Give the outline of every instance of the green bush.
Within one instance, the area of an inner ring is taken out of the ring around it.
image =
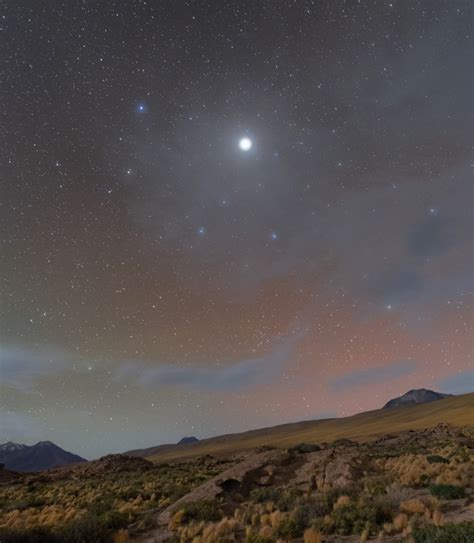
[[[112,510],[113,506],[114,499],[110,496],[102,496],[95,499],[87,504],[87,511],[92,515],[100,516]]]
[[[284,490],[275,488],[266,487],[262,488],[257,488],[251,491],[249,498],[252,501],[257,503],[272,502],[282,511],[288,511],[294,507],[302,493],[299,489]]]
[[[441,527],[437,527],[433,525],[427,525],[415,528],[412,533],[415,543],[472,543],[474,540],[474,524],[469,522],[464,522],[459,524],[448,524]]]
[[[289,540],[299,537],[303,535],[303,529],[298,525],[294,519],[290,517],[291,518],[284,518],[279,525],[274,531],[276,537],[284,539]]]
[[[459,499],[465,497],[465,492],[463,488],[459,486],[452,485],[446,484],[438,484],[430,486],[429,490],[432,495],[440,499],[450,500],[451,499]]]
[[[272,502],[276,502],[280,496],[281,491],[275,488],[267,487],[260,488],[256,488],[251,491],[249,497],[250,500],[256,503]]]
[[[425,458],[427,458],[427,460],[430,464],[439,463],[448,464],[449,462],[449,460],[439,455],[429,455]]]
[[[322,518],[331,512],[332,507],[324,497],[319,497],[306,500],[297,505],[293,513],[293,518],[299,528],[303,531],[307,528],[312,526],[313,522],[318,518]]]
[[[337,508],[332,512],[332,518],[334,522],[334,531],[342,535],[359,534],[365,529],[369,529],[369,532],[373,532],[384,523],[392,520],[392,510],[380,503],[375,503],[365,506],[359,506],[353,503],[348,504]]]
[[[125,528],[128,524],[128,516],[124,513],[118,512],[120,511],[109,511],[101,516],[100,515],[99,520],[109,529],[113,530],[117,530],[121,528]]]
[[[332,514],[332,518],[334,522],[334,531],[339,534],[346,535],[361,533],[366,528],[368,523],[366,518],[362,515],[360,510],[353,504],[348,504],[348,505],[337,507]]]
[[[132,500],[136,498],[140,495],[140,490],[131,488],[126,490],[122,491],[117,494],[117,498],[126,501]]]
[[[184,514],[183,521],[188,522],[191,520],[210,522],[217,521],[221,519],[221,513],[216,503],[212,501],[198,501],[200,502],[189,503],[183,506]]]

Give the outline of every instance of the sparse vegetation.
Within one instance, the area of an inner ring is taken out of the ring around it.
[[[474,539],[474,524],[469,522],[464,522],[457,524],[448,524],[441,527],[437,527],[433,525],[427,525],[415,528],[412,534],[415,543],[471,543]]]
[[[192,520],[197,521],[209,522],[220,520],[221,516],[222,516],[216,503],[211,501],[201,501],[187,504],[182,508],[183,514],[180,521],[184,523]]]
[[[427,460],[430,464],[439,463],[445,464],[449,464],[449,460],[439,455],[427,455]]]
[[[430,486],[430,493],[434,496],[440,499],[447,500],[459,499],[465,497],[465,492],[462,487],[448,484],[439,484]]]
[[[464,507],[467,499],[471,499],[472,461],[472,433],[468,428],[458,432],[443,426],[435,432],[401,434],[388,443],[383,439],[367,444],[341,440],[317,447],[307,441],[285,449],[260,448],[245,455],[245,460],[255,457],[255,465],[250,463],[244,472],[232,470],[245,463],[242,458],[218,459],[206,456],[176,464],[148,465],[143,469],[90,471],[89,475],[81,477],[54,475],[25,476],[24,480],[0,484],[0,542],[5,543],[121,543],[141,537],[144,532],[160,529],[159,515],[167,513],[168,543],[267,543],[288,542],[321,543],[325,541],[360,542],[394,537],[413,543],[452,543],[472,541],[472,525],[446,523],[453,518],[453,512]],[[194,500],[187,494],[200,487]],[[200,485],[219,474],[206,488]],[[202,492],[203,488],[215,489],[209,494]],[[233,473],[226,478],[225,472],[229,467]],[[174,503],[187,493],[186,500]]]

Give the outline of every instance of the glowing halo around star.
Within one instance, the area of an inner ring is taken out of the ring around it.
[[[239,141],[239,147],[242,151],[246,152],[250,150],[252,147],[253,143],[251,139],[247,137],[242,137]]]

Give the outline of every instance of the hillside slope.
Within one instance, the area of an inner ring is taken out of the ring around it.
[[[146,458],[158,462],[180,460],[206,454],[222,455],[266,445],[281,447],[288,447],[303,442],[328,442],[341,438],[357,440],[374,438],[388,432],[399,432],[404,430],[430,428],[441,422],[451,423],[455,426],[473,425],[474,416],[474,392],[466,395],[449,397],[435,402],[392,409],[383,409],[361,413],[350,417],[293,423],[241,433],[220,436],[185,445],[166,445],[149,449],[149,453],[143,450]]]

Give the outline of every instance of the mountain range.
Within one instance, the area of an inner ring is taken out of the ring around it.
[[[10,442],[0,445],[0,462],[8,470],[20,472],[32,472],[41,471],[65,465],[86,462],[84,458],[64,450],[50,441],[41,441],[34,445],[30,446]]]
[[[157,460],[165,460],[190,457],[230,449],[240,450],[250,446],[277,445],[284,446],[309,439],[326,440],[341,438],[349,438],[354,439],[376,435],[380,430],[396,426],[398,430],[427,427],[438,422],[462,423],[465,417],[460,417],[457,411],[459,402],[463,402],[462,398],[469,398],[473,395],[456,397],[426,389],[415,389],[389,401],[381,409],[343,418],[297,422],[235,434],[199,440],[195,436],[184,437],[176,444],[168,444],[127,451],[125,455],[135,457],[142,457]],[[0,445],[0,464],[4,464],[6,470],[21,472],[36,472],[66,465],[87,462],[84,458],[64,450],[50,441],[42,441],[31,446],[9,442]],[[416,413],[395,408],[419,407],[439,400],[446,400],[440,403],[440,409],[418,409]],[[448,402],[451,398],[454,402],[453,406]]]

